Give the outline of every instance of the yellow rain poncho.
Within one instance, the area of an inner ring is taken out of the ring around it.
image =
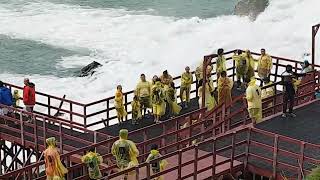
[[[88,168],[89,176],[92,179],[98,179],[102,177],[102,175],[100,171],[99,166],[103,161],[103,158],[97,153],[93,152],[89,152],[80,159],[83,161],[81,162],[86,164]]]
[[[20,103],[20,99],[21,97],[18,91],[19,90],[14,90],[13,99],[13,107],[18,107]]]
[[[254,77],[255,64],[255,60],[252,56],[249,50],[247,50],[240,56],[243,56],[246,60],[247,63],[248,61],[248,65],[247,78],[252,79],[250,78]]]
[[[269,55],[265,54],[266,55],[261,56],[258,61],[258,66],[257,68],[258,72],[258,76],[263,79],[267,77],[268,77],[271,72],[272,66],[272,59]]]
[[[124,118],[127,114],[127,113],[124,106],[123,101],[123,93],[119,90],[117,90],[115,94],[115,106],[117,113],[117,117],[120,118]]]
[[[271,97],[275,95],[275,88],[273,87],[269,87],[265,89],[262,89],[262,99],[267,99],[265,98]],[[267,86],[272,84],[274,83],[270,82],[266,84],[263,86]],[[271,107],[273,104],[271,101],[268,105],[268,107]]]
[[[118,166],[121,171],[127,169],[134,167],[138,165],[138,161],[137,158],[139,154],[139,152],[134,142],[128,140],[128,130],[124,129],[121,129],[119,132],[119,140],[116,141],[112,146],[111,152],[112,154],[116,159],[117,166]],[[134,171],[131,172],[130,175],[134,174]]]
[[[180,96],[182,97],[186,97],[181,99],[185,99],[188,102],[190,102],[190,94],[191,86],[193,82],[193,77],[191,73],[184,72],[181,76],[181,81]]]
[[[161,116],[165,114],[165,97],[164,90],[163,90],[161,82],[156,82],[154,86],[152,88],[152,96],[151,96],[153,108],[153,113],[156,115]]]
[[[165,169],[168,164],[169,163],[165,160],[161,160],[157,162],[153,162],[151,165],[152,173],[155,174],[161,172]],[[149,155],[146,160],[146,162],[149,162],[157,158],[160,158],[161,156],[161,155],[158,150],[151,150]],[[161,176],[154,179],[155,180],[163,180],[164,178],[165,177]]]
[[[65,180],[64,175],[67,174],[68,170],[64,167],[60,159],[60,155],[56,147],[56,141],[54,137],[52,137],[47,139],[46,140],[47,148],[44,152],[45,167],[46,169],[47,180]]]
[[[136,94],[139,98],[141,105],[142,106],[145,108],[151,108],[151,92],[152,84],[150,82],[146,81],[145,82],[141,81],[140,81],[137,86],[136,89]]]
[[[220,104],[224,103],[226,104],[231,103],[232,99],[231,95],[233,84],[232,80],[227,77],[221,77],[221,75],[218,81],[218,103]]]
[[[246,90],[246,97],[248,105],[248,109],[250,117],[251,118],[252,118],[254,122],[259,123],[262,119],[262,104],[261,91],[260,87],[256,85],[256,80],[255,78],[251,78],[251,80],[248,85],[248,87]]]
[[[245,58],[241,55],[233,55],[232,58],[235,62],[236,70],[236,74],[238,81],[241,77],[246,76],[246,75],[248,71],[249,65],[249,63],[246,58]]]
[[[195,75],[197,80],[198,81],[202,79],[203,79],[203,62],[202,61],[204,60],[201,60],[201,62],[198,67],[197,67],[195,71]]]
[[[173,80],[172,76],[168,74],[167,76],[162,75],[160,78],[162,83],[165,85],[170,85],[173,81]]]
[[[222,55],[223,56],[218,56],[216,60],[216,71],[219,75],[222,71],[227,71],[226,64],[226,60],[224,56]]]
[[[171,87],[167,87],[165,91],[166,99],[168,103],[170,111],[171,111],[171,114],[176,115],[178,115],[180,112],[182,108],[177,104],[176,97],[176,91],[175,89]]]
[[[216,105],[216,103],[215,98],[211,95],[212,89],[212,87],[206,83],[205,100],[205,106],[207,109],[207,111],[209,111],[213,109]],[[199,100],[199,104],[201,108],[202,106],[202,86],[198,88]]]
[[[293,79],[293,86],[295,91],[299,90],[298,89],[298,87],[301,83],[301,80],[295,79]]]
[[[134,120],[138,120],[142,118],[141,109],[141,105],[139,101],[134,100],[131,102],[132,110],[132,119]]]

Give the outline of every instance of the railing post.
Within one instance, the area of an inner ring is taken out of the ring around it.
[[[235,138],[236,132],[232,132],[232,144],[231,155],[230,170],[231,174],[233,174],[233,167],[234,161],[235,147]]]
[[[25,146],[24,135],[24,126],[23,128],[24,124],[23,119],[22,112],[20,112],[20,129],[21,133],[20,131],[21,135],[21,143],[23,147]]]
[[[151,176],[150,171],[151,173],[150,163],[147,163],[147,168],[146,166],[147,172],[146,171],[147,175],[147,180],[148,180],[152,179],[149,177]]]
[[[128,94],[125,94],[125,109],[127,113],[128,111],[128,105],[127,107],[128,100],[128,96],[127,98]],[[125,118],[125,120],[128,120],[128,112]]]
[[[277,179],[277,166],[278,150],[278,142],[279,138],[278,135],[275,135],[274,139],[274,143],[273,156],[273,175],[272,175],[274,179]]]
[[[63,138],[62,125],[60,121],[59,124],[59,136],[60,140],[59,138],[60,144],[60,151],[62,155],[63,153]]]
[[[51,116],[51,100],[50,96],[46,96],[48,97],[48,115]]]
[[[298,175],[298,180],[300,180],[304,179],[304,156],[305,142],[301,142],[300,147],[301,145],[300,149],[300,153],[299,162],[300,166],[299,164],[300,173]]]
[[[139,178],[140,170],[139,172],[139,167],[135,167],[136,180],[137,180],[141,179]],[[149,173],[150,175],[150,170]]]
[[[246,174],[248,173],[246,173],[248,166],[249,160],[250,146],[251,130],[253,129],[249,128],[248,130],[247,137],[246,142],[247,140],[246,144],[247,144],[245,151],[246,156],[245,154],[244,169],[244,174],[246,178]]]
[[[182,150],[179,149],[178,152],[178,179],[180,180],[182,175]]]
[[[197,143],[194,147],[194,171],[193,175],[194,175],[193,179],[196,180],[197,180],[197,176],[198,172],[197,174],[198,166],[197,168],[198,164],[198,146]]]
[[[84,128],[87,128],[87,106],[86,105],[82,106],[84,107]]]
[[[44,146],[45,148],[46,146],[46,118],[44,118],[43,121],[43,128],[42,132],[43,130],[43,134],[44,142],[43,140]]]
[[[213,152],[212,159],[213,157],[212,162],[213,160],[212,169],[212,175],[213,179],[216,179],[216,138],[214,138],[213,140],[212,149],[213,147]]]
[[[109,102],[109,98],[106,103],[107,107],[106,116],[107,126],[108,128],[110,124],[109,121],[110,112],[109,107],[110,109],[109,105],[110,107]]]
[[[274,82],[277,82],[278,72],[279,63],[279,59],[276,59],[276,63],[275,74],[275,78]]]
[[[233,73],[233,82],[235,82],[235,69],[236,67],[235,62],[236,61],[232,60],[233,64],[233,71],[232,69]]]
[[[161,148],[166,146],[166,138],[164,135],[161,139]],[[167,134],[166,133],[166,128],[165,123],[162,123],[163,135]],[[165,148],[164,150],[164,154],[167,154],[167,150]]]
[[[73,112],[72,114],[73,110],[73,104],[72,103],[68,103],[70,104],[70,116],[69,114],[70,118],[70,121],[73,122]],[[71,126],[71,131],[73,129]]]

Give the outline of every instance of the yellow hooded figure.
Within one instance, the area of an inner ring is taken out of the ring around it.
[[[175,84],[172,82],[170,86],[167,86],[165,90],[166,100],[168,104],[169,108],[171,112],[170,113],[174,115],[178,115],[180,112],[182,108],[177,103],[176,92],[175,88]]]
[[[265,49],[261,49],[261,56],[258,61],[258,64],[257,68],[258,72],[258,76],[263,79],[267,77],[268,77],[271,72],[272,67],[273,63],[272,65],[272,59],[270,55],[269,57],[269,55],[265,53]]]
[[[61,162],[60,157],[60,155],[56,147],[56,141],[54,137],[53,137],[46,139],[47,148],[44,152],[44,156],[46,172],[47,180],[65,180],[64,175],[67,174],[68,170],[65,168]]]
[[[134,142],[128,140],[128,130],[126,129],[121,129],[119,132],[119,140],[115,141],[113,145],[112,146],[111,152],[112,154],[116,159],[117,166],[118,166],[121,171],[127,169],[134,167],[138,165],[138,161],[137,158],[139,154],[139,152]],[[133,175],[134,173],[134,171],[133,171],[129,173],[129,175]]]
[[[226,104],[231,103],[232,99],[231,95],[232,91],[233,84],[232,80],[227,77],[226,71],[223,71],[222,70],[221,75],[218,80],[218,102],[219,104],[224,103]]]
[[[86,164],[87,165],[90,179],[98,179],[102,177],[101,170],[100,172],[99,165],[103,162],[103,158],[97,153],[93,151],[95,150],[90,150],[88,153],[81,158],[82,162]]]
[[[13,99],[13,107],[18,107],[20,103],[20,99],[21,97],[18,91],[19,90],[14,90]]]
[[[155,122],[158,122],[161,116],[165,114],[166,109],[165,102],[165,95],[160,79],[157,79],[154,86],[152,88],[151,97],[153,109],[153,113],[155,117]]]
[[[154,174],[164,171],[168,163],[164,158],[163,160],[155,161],[156,162],[151,162],[151,171],[152,169],[151,175]],[[150,153],[147,158],[146,161],[146,162],[150,163],[149,162],[158,158],[160,158],[163,156],[159,153],[158,149],[158,145],[154,144],[151,146],[151,150]],[[163,180],[164,178],[163,176],[159,176],[159,177],[154,178],[154,180]]]
[[[236,52],[232,57],[233,60],[235,61],[236,71],[237,80],[240,81],[242,77],[244,79],[247,74],[249,66],[249,62],[247,60],[243,55],[242,57],[242,51],[238,50],[236,55]]]
[[[205,88],[206,88],[205,93],[205,105],[204,105],[207,109],[207,111],[209,111],[213,109],[216,105],[216,103],[215,98],[211,95],[213,91],[213,87],[211,86],[213,86],[210,82],[209,80],[208,84],[207,82]],[[202,106],[202,96],[203,98],[202,92],[202,88],[204,88],[200,85],[202,85],[202,81],[200,81],[199,85],[201,86],[198,89],[199,99],[199,103],[201,109]]]
[[[254,124],[257,123],[259,123],[262,119],[262,104],[261,91],[260,87],[256,85],[256,79],[255,80],[254,76],[248,84],[248,86],[246,90],[246,97],[248,105],[248,109],[250,118],[252,118]]]
[[[117,86],[117,90],[115,94],[115,108],[117,112],[117,116],[120,124],[121,123],[122,123],[124,118],[127,114],[127,113],[124,106],[123,102],[123,98],[122,87],[123,86],[119,85]]]
[[[223,57],[224,50],[222,48],[218,49],[218,53],[217,51],[218,56],[216,60],[216,69],[217,75],[219,78],[220,74],[224,71],[227,71],[226,64],[226,60],[224,56]]]
[[[253,77],[254,77],[255,67],[255,60],[252,56],[250,51],[248,50],[246,50],[242,55],[246,60],[248,63],[248,65],[247,78],[250,79]]]

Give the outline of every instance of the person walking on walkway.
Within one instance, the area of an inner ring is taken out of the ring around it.
[[[260,87],[256,85],[256,80],[253,76],[248,84],[248,86],[246,90],[246,95],[245,97],[247,101],[248,106],[248,110],[250,118],[252,119],[253,125],[254,126],[262,120],[262,104],[261,91]]]
[[[129,169],[138,165],[138,161],[137,158],[139,154],[139,152],[135,144],[135,143],[130,140],[128,140],[128,130],[126,129],[121,129],[119,132],[119,140],[115,141],[112,146],[111,151],[112,155],[116,158],[116,163],[121,172],[122,171],[128,169]],[[129,174],[129,176],[133,176],[134,175],[134,171],[132,171],[125,175],[124,179],[127,179]]]
[[[193,82],[193,76],[191,72],[190,73],[190,68],[188,66],[185,68],[185,72],[181,75],[181,82],[180,95],[181,103],[182,107],[188,108],[188,106],[190,102],[190,94],[191,86]]]

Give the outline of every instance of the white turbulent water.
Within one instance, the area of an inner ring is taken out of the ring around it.
[[[315,24],[320,22],[319,0],[272,0],[270,6],[259,16],[255,22],[251,22],[248,18],[235,16],[222,16],[214,18],[202,19],[197,17],[186,19],[147,15],[142,12],[137,13],[119,9],[99,9],[68,5],[61,5],[45,2],[31,3],[22,7],[18,10],[6,5],[0,5],[0,33],[17,38],[33,40],[68,49],[75,49],[84,48],[96,52],[89,56],[76,56],[64,58],[58,66],[67,67],[76,67],[87,64],[94,60],[104,64],[94,76],[85,78],[59,78],[51,76],[31,75],[0,74],[0,78],[4,81],[22,85],[22,80],[26,75],[35,82],[38,90],[59,96],[66,94],[68,98],[86,103],[112,95],[117,84],[122,84],[125,90],[132,90],[138,80],[140,73],[146,73],[148,77],[161,73],[165,68],[174,75],[179,75],[187,64],[194,68],[198,64],[203,55],[213,52],[218,48],[222,47],[227,50],[239,48],[257,51],[263,46],[270,54],[293,58],[300,58],[303,53],[311,51],[311,25]]]

